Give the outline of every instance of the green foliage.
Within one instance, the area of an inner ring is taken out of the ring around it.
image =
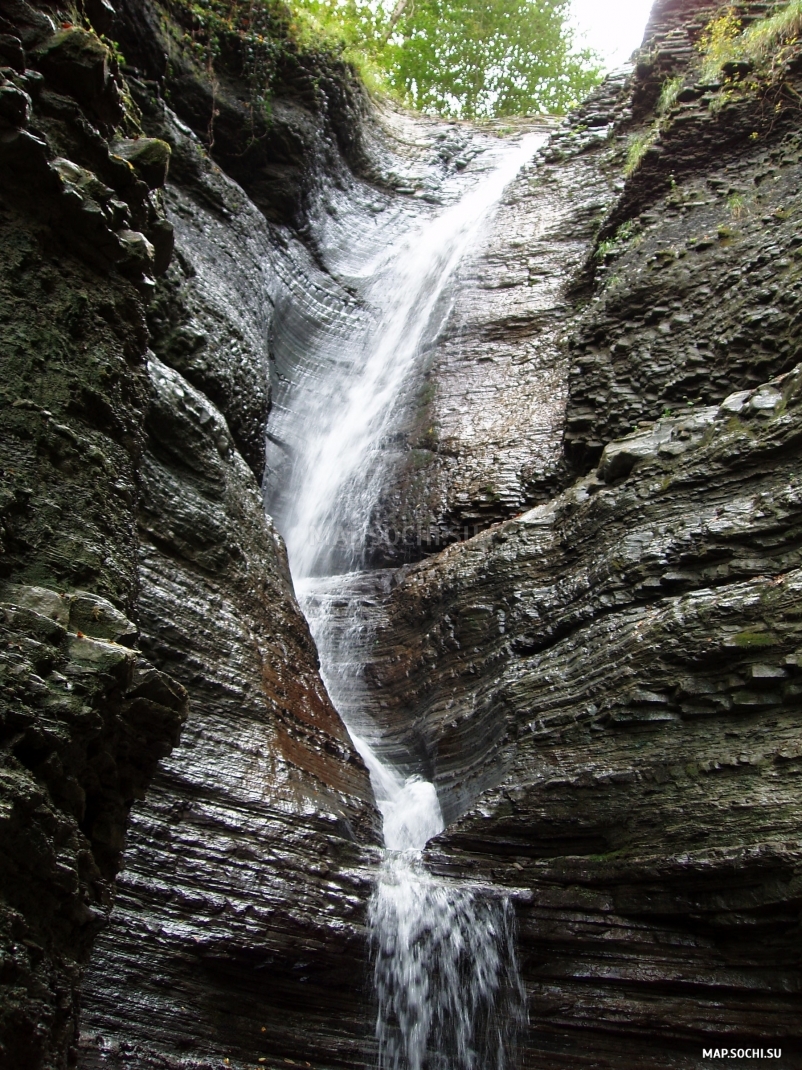
[[[267,108],[281,50],[288,48],[336,53],[357,68],[370,90],[389,94],[406,105],[429,114],[475,119],[535,113],[563,113],[580,100],[600,78],[596,57],[588,51],[576,51],[568,21],[570,0],[289,0],[289,5],[280,0],[165,0],[183,34],[182,44],[208,72],[213,85],[220,70],[229,69],[249,85],[252,108]]]
[[[650,147],[657,142],[662,132],[670,126],[669,114],[676,104],[685,82],[681,75],[664,81],[656,107],[657,119],[650,128],[633,136],[628,144],[624,173],[627,178],[631,177],[638,169]],[[675,189],[676,183],[672,175],[671,184]]]
[[[429,114],[476,119],[543,112],[561,113],[572,107],[600,78],[592,53],[575,51],[568,22],[569,0],[396,0],[308,0],[294,0],[299,33],[338,43],[346,56],[378,85],[407,105]]]
[[[776,637],[770,634],[763,632],[746,630],[733,636],[732,642],[736,646],[744,649],[757,648],[764,648],[777,645]]]
[[[699,43],[699,47],[703,54],[702,81],[719,81],[727,64],[742,63],[761,68],[761,73],[771,81],[776,76],[802,32],[802,0],[793,0],[768,17],[756,21],[744,30],[733,8],[709,24]]]
[[[168,6],[178,25],[184,29],[182,44],[208,72],[212,82],[216,85],[216,68],[227,65],[248,85],[252,110],[269,111],[271,90],[279,55],[292,36],[292,12],[281,0],[167,0]]]
[[[742,218],[746,212],[746,205],[743,195],[737,192],[732,192],[727,198],[727,205],[734,219],[738,220]]]
[[[598,245],[595,255],[597,259],[602,261],[619,254],[623,251],[625,245],[638,236],[638,224],[633,220],[628,220],[619,226],[613,238],[605,240]],[[640,238],[633,244],[639,244]]]
[[[708,24],[697,46],[703,55],[701,78],[702,82],[716,82],[724,64],[736,58],[737,48],[736,43],[741,35],[742,23],[735,13],[734,8],[713,20]]]
[[[745,58],[749,61],[760,63],[776,60],[778,52],[785,46],[794,43],[802,30],[802,0],[795,0],[769,17],[758,21],[748,28],[743,35],[742,44]]]
[[[663,85],[657,106],[657,115],[664,116],[675,106],[678,97],[683,87],[684,83],[682,76],[678,76],[667,80]]]
[[[627,156],[624,171],[626,177],[631,177],[639,167],[648,150],[656,141],[659,135],[659,126],[654,126],[648,130],[635,135],[630,141],[627,151]]]

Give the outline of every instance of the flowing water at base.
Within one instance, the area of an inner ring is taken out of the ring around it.
[[[383,864],[368,913],[374,959],[374,980],[378,1006],[376,1033],[379,1046],[379,1065],[384,1070],[503,1070],[513,1064],[517,1035],[524,1020],[524,995],[516,963],[514,914],[508,899],[483,895],[472,889],[447,883],[428,873],[418,854],[390,854]]]
[[[517,1035],[525,1019],[525,997],[517,966],[514,913],[508,898],[432,876],[422,861],[422,847],[444,828],[435,786],[415,776],[403,781],[393,771],[382,765],[360,739],[356,741],[372,773],[384,822],[386,853],[369,906],[369,924],[374,965],[374,984],[378,1007],[376,1026],[380,1070],[506,1070],[513,1062]]]
[[[426,338],[437,332],[443,297],[465,257],[474,251],[483,230],[508,185],[531,158],[543,137],[528,137],[500,151],[498,161],[462,197],[416,231],[402,236],[366,273],[372,280],[365,291],[378,316],[370,329],[360,326],[347,348],[351,358],[342,360],[312,417],[305,449],[297,458],[290,486],[293,509],[283,525],[298,594],[319,648],[324,681],[368,767],[383,820],[386,852],[368,910],[377,1007],[376,1030],[380,1070],[511,1070],[517,1035],[525,1020],[525,999],[516,961],[514,912],[508,898],[494,888],[456,883],[431,874],[421,856],[426,843],[443,831],[444,824],[435,786],[418,776],[406,777],[379,757],[380,735],[360,711],[361,669],[373,641],[363,593],[358,593],[360,573],[339,576],[337,565],[361,566],[369,516],[382,487],[382,439],[391,431],[396,402],[409,376],[414,374]],[[357,729],[369,731],[369,741],[357,736]]]

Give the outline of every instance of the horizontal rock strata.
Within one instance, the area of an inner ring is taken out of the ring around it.
[[[770,1036],[798,1066],[799,715],[800,433],[796,211],[798,115],[773,86],[728,91],[698,85],[698,36],[714,12],[706,4],[660,5],[653,15],[654,46],[641,55],[628,87],[630,112],[612,130],[609,150],[622,175],[633,139],[645,131],[655,142],[626,178],[572,288],[563,338],[569,352],[563,494],[421,564],[353,578],[368,663],[355,681],[356,702],[389,758],[435,777],[450,827],[428,850],[429,863],[443,875],[509,889],[518,903],[521,963],[529,997],[530,1027],[521,1062],[531,1067],[694,1068],[704,1047],[766,1045]],[[666,117],[655,112],[663,84],[679,77],[677,104]],[[797,85],[795,52],[779,76],[791,97]],[[766,5],[752,5],[745,15],[759,18]]]
[[[123,157],[142,131],[125,108],[115,57],[97,35],[23,2],[0,4],[0,326],[4,376],[0,396],[3,450],[0,478],[0,572],[2,628],[0,643],[0,765],[3,791],[0,848],[0,1061],[9,1066],[61,1068],[75,1063],[80,982],[95,936],[108,917],[131,804],[143,796],[159,759],[173,747],[186,714],[186,695],[181,685],[153,667],[137,648],[136,496],[138,464],[147,391],[144,363],[146,332],[142,300],[169,258],[173,238],[157,193],[170,151],[167,145],[142,139],[163,162],[159,175]]]
[[[316,653],[294,598],[282,542],[265,517],[259,488],[269,396],[267,342],[276,236],[246,195],[212,163],[195,134],[163,106],[157,86],[131,67],[126,80],[110,47],[71,8],[6,0],[0,10],[0,217],[0,294],[4,357],[0,585],[1,642],[2,820],[0,824],[0,1060],[24,1068],[76,1066],[79,994],[89,953],[111,910],[132,805],[137,799],[119,908],[82,1003],[91,1032],[81,1059],[127,1058],[141,1025],[151,1048],[133,1061],[229,1052],[283,1049],[308,989],[340,993],[308,1028],[310,1052],[339,1047],[346,1054],[367,1031],[360,1004],[363,976],[351,968],[369,887],[359,865],[379,831],[367,774],[319,680]],[[216,976],[217,993],[186,997],[188,1032],[176,1031],[169,986],[200,971]],[[306,124],[307,145],[328,145],[319,101],[292,113]],[[171,162],[177,182],[169,194],[183,249],[169,272],[174,240],[163,189]],[[91,4],[97,32],[122,32],[109,4]],[[147,804],[141,804],[158,764],[176,744],[184,721],[186,734],[175,764],[162,766]],[[304,197],[288,187],[293,209]]]
[[[372,521],[371,557],[376,564],[393,566],[436,552],[550,496],[565,479],[562,436],[568,390],[568,366],[563,332],[572,307],[565,285],[583,263],[590,242],[615,200],[621,174],[607,165],[608,133],[628,110],[624,76],[613,78],[549,142],[509,187],[477,249],[457,271],[448,315],[428,349],[422,374],[416,378],[389,449],[398,453]]]
[[[367,775],[320,681],[316,652],[294,596],[282,541],[263,511],[263,492],[287,516],[299,386],[337,358],[337,338],[369,313],[353,280],[354,259],[456,197],[496,135],[372,111],[346,68],[298,50],[278,21],[266,28],[277,47],[270,117],[236,42],[218,58],[217,81],[185,44],[209,45],[188,5],[86,2],[87,23],[59,5],[3,0],[0,4],[0,321],[7,372],[2,388],[1,613],[0,1055],[15,1067],[199,1069],[226,1066],[366,1067],[373,1062],[364,921],[380,829]],[[345,701],[396,763],[435,779],[450,826],[426,854],[437,873],[514,896],[530,1015],[522,1066],[691,1070],[704,1046],[776,1043],[794,1066],[799,1017],[799,785],[802,379],[798,346],[799,57],[792,46],[770,82],[701,83],[698,40],[716,7],[702,0],[659,0],[635,68],[611,79],[555,135],[507,194],[483,251],[465,265],[421,376],[400,399],[398,433],[384,444],[390,475],[374,518],[373,572],[352,577],[350,590],[320,583],[312,610],[340,614],[342,661],[360,637],[368,653]],[[126,68],[91,27],[122,42]],[[85,974],[81,1051],[76,1040],[79,991]],[[747,21],[769,8],[744,4]]]
[[[351,968],[363,945],[364,905],[369,887],[364,854],[355,844],[375,842],[380,834],[367,775],[323,689],[307,627],[290,593],[284,552],[277,534],[265,524],[261,497],[218,412],[178,374],[155,360],[150,363],[155,396],[148,414],[148,448],[142,468],[140,604],[143,649],[187,686],[191,711],[180,746],[162,766],[145,804],[134,809],[112,921],[98,942],[84,991],[84,1066],[216,1065],[224,1055],[254,1063],[259,1056],[303,1055],[317,1061],[338,1049],[345,1060],[368,1027],[354,1006],[363,978]]]
[[[264,470],[264,433],[270,404],[269,351],[277,295],[287,256],[307,256],[290,233],[271,226],[244,191],[212,163],[198,138],[164,103],[141,75],[131,83],[151,132],[171,145],[173,165],[164,201],[176,233],[176,255],[148,310],[152,346],[138,519],[141,647],[186,687],[190,711],[180,745],[162,765],[146,800],[134,809],[111,923],[98,941],[84,988],[81,1067],[218,1067],[224,1058],[243,1066],[292,1058],[320,1065],[360,1065],[370,1031],[363,965],[365,910],[370,890],[369,866],[381,832],[368,775],[320,681],[316,651],[294,597],[283,543],[265,513],[257,480]],[[305,114],[308,135],[315,134],[314,115]]]
[[[399,746],[423,747],[450,815],[470,808],[428,852],[436,869],[451,875],[508,884],[521,892],[521,949],[531,1000],[530,1065],[568,1065],[582,1053],[598,1052],[598,1065],[639,1066],[641,1037],[661,1041],[653,1066],[693,1066],[697,1047],[721,1037],[794,1037],[799,1010],[796,929],[799,680],[800,382],[801,372],[718,408],[663,422],[606,450],[599,471],[559,498],[398,577],[375,635],[378,654],[367,674],[381,700],[372,713],[390,725]]]

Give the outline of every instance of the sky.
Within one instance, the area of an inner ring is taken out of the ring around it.
[[[580,42],[600,53],[607,69],[613,69],[626,61],[634,49],[640,46],[652,4],[652,0],[571,0],[574,22],[580,32]]]

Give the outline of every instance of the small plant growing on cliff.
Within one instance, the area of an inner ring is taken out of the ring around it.
[[[175,12],[177,21],[185,30],[182,43],[206,71],[213,91],[213,104],[208,138],[213,141],[214,119],[217,113],[216,99],[219,86],[217,70],[222,66],[234,71],[249,86],[249,104],[254,120],[258,116],[269,117],[272,85],[280,52],[292,41],[292,11],[280,0],[170,0],[170,6]]]
[[[802,31],[802,0],[794,0],[773,15],[754,23],[744,32],[742,42],[743,51],[746,59],[756,63],[768,61],[775,62],[783,47],[795,43]]]
[[[703,55],[701,77],[703,81],[716,82],[725,77],[728,65],[743,64],[746,69],[757,67],[765,80],[773,81],[783,68],[802,31],[802,0],[793,0],[773,14],[754,22],[745,29],[733,9],[710,23],[701,38],[698,46]],[[756,83],[750,88],[758,88]]]
[[[703,55],[701,82],[717,82],[724,64],[738,58],[738,47],[737,42],[741,34],[742,24],[732,7],[727,13],[711,21],[707,26],[698,44],[699,49]]]
[[[737,192],[732,192],[727,199],[727,204],[733,219],[738,220],[742,218],[746,211],[746,205],[743,195]]]
[[[623,251],[623,247],[633,239],[638,239],[638,224],[633,220],[628,220],[618,227],[614,237],[601,242],[596,251],[595,255],[598,260],[603,261],[609,257],[617,255]]]
[[[650,129],[634,136],[629,143],[624,171],[625,177],[631,177],[639,168],[647,152],[659,137],[659,127],[655,126]]]
[[[657,106],[657,115],[664,116],[676,105],[679,95],[683,88],[684,81],[681,75],[666,81],[663,85]]]

